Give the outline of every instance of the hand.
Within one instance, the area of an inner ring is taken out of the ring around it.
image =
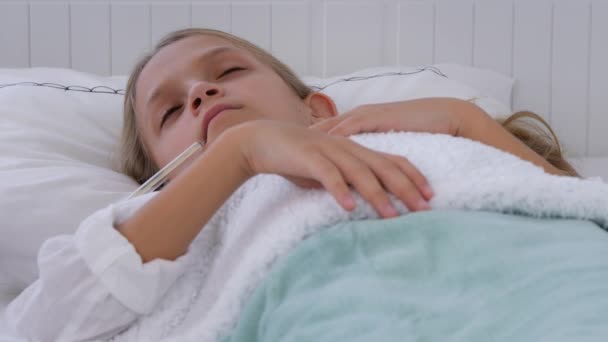
[[[312,185],[316,184],[324,187],[344,209],[351,211],[356,207],[348,186],[351,185],[369,202],[382,217],[393,217],[399,215],[387,196],[389,192],[395,195],[412,211],[430,209],[427,202],[433,195],[424,176],[404,158],[371,150],[364,147],[347,138],[334,136],[293,124],[263,120],[255,120],[240,125],[234,128],[239,130],[238,134],[244,138],[242,154],[247,168],[250,175],[269,173],[282,175],[297,184]]]
[[[454,114],[461,109],[466,101],[448,98],[425,98],[414,100],[390,103],[363,105],[341,115],[320,122],[310,127],[334,135],[347,136],[359,133],[370,132],[387,132],[392,130],[399,131],[426,132],[457,136],[462,123],[462,116]]]

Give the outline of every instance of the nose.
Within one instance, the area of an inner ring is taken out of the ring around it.
[[[213,97],[219,97],[223,95],[223,90],[219,85],[208,82],[197,82],[191,86],[188,96],[188,106],[193,115],[197,116],[199,113],[203,103]]]

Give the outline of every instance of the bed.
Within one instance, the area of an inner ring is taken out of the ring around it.
[[[79,216],[59,220],[62,230],[36,234],[36,218],[18,220],[33,238],[26,243],[23,253],[8,243],[24,233],[6,228],[0,231],[1,275],[12,281],[5,286],[0,281],[0,340],[9,339],[10,333],[3,320],[3,309],[13,296],[31,280],[37,248],[48,234],[63,233],[93,210],[121,197],[137,186],[130,180],[115,174],[116,164],[107,155],[118,136],[120,121],[116,110],[120,105],[125,78],[136,58],[164,34],[175,29],[193,26],[216,28],[239,35],[269,50],[313,84],[363,75],[386,75],[404,68],[420,69],[437,66],[451,77],[486,96],[510,111],[533,110],[551,123],[561,140],[567,156],[584,177],[608,180],[608,111],[608,86],[605,81],[608,77],[608,3],[601,0],[542,0],[537,1],[501,0],[416,1],[412,0],[356,1],[309,0],[293,1],[135,1],[112,0],[104,2],[58,1],[0,1],[0,97],[3,90],[23,103],[33,94],[50,98],[33,107],[26,107],[30,113],[48,105],[55,114],[70,109],[82,125],[77,129],[56,125],[28,115],[29,124],[40,124],[49,129],[56,129],[66,136],[81,136],[90,145],[65,145],[61,140],[51,140],[48,146],[69,149],[76,159],[107,168],[97,174],[109,190],[85,204]],[[76,200],[83,196],[82,187],[99,190],[102,185],[89,178],[82,178],[66,197]],[[26,210],[18,205],[29,199],[26,192],[0,209],[1,217]],[[74,91],[61,93],[76,104],[68,109],[52,98],[57,88]],[[82,110],[93,107],[107,115],[105,119],[84,120]],[[45,209],[47,198],[34,203],[42,218],[52,216]],[[2,154],[14,153],[14,145],[8,146],[7,138],[0,143]],[[57,204],[64,210],[70,210],[68,205]],[[26,85],[5,87],[17,83],[31,83]],[[17,140],[27,147],[29,140]],[[16,261],[14,265],[7,265],[9,258]],[[84,96],[96,92],[95,98]]]
[[[6,307],[12,298],[12,295],[4,294],[0,302],[0,340],[9,342],[10,341],[20,341],[21,339],[14,337],[15,335],[6,324],[4,316],[4,312]]]

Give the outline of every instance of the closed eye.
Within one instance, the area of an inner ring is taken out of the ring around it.
[[[181,105],[177,105],[168,109],[163,115],[161,120],[160,127],[162,128],[166,120],[173,114],[183,106]]]
[[[233,72],[244,70],[246,69],[241,67],[240,67],[236,66],[238,67],[232,67],[224,71],[218,78],[219,79]]]

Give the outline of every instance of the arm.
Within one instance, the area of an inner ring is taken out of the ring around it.
[[[548,173],[558,175],[564,175],[566,174],[551,164],[510,133],[495,120],[479,107],[474,104],[467,101],[458,100],[453,103],[453,112],[459,121],[455,135],[471,139],[497,148],[510,153],[522,159],[529,161],[542,168]]]
[[[159,259],[172,260],[186,253],[189,246],[205,224],[233,192],[249,178],[259,173],[272,173],[309,184],[313,183],[325,187],[345,210],[353,210],[354,204],[347,181],[374,207],[380,216],[389,217],[398,215],[387,194],[392,191],[410,210],[427,210],[432,191],[423,175],[413,168],[405,158],[377,153],[362,147],[348,139],[339,139],[292,124],[262,120],[255,120],[229,129],[210,145],[203,155],[171,182],[154,198],[127,220],[118,224],[117,228],[134,247],[144,262]]]
[[[385,217],[397,215],[388,195],[390,190],[411,209],[420,206],[421,194],[410,189],[429,187],[422,175],[410,172],[410,166],[404,158],[379,153],[361,146],[346,138],[333,137],[292,124],[260,120],[254,120],[228,129],[210,144],[202,155],[160,192],[112,205],[88,217],[73,236],[62,236],[46,241],[39,253],[39,278],[25,290],[8,306],[7,317],[10,323],[20,333],[35,340],[52,341],[65,341],[107,338],[127,328],[138,318],[153,311],[156,305],[191,262],[186,252],[191,242],[225,200],[245,181],[256,174],[270,173],[321,184],[345,210],[353,210],[355,203],[350,192],[349,183]]]
[[[434,133],[465,137],[497,148],[515,155],[534,164],[543,168],[546,172],[558,175],[566,174],[555,167],[506,130],[482,109],[469,101],[453,98],[438,98],[425,98],[389,103],[363,105],[331,119],[326,120],[311,127],[332,134],[345,136],[365,132],[386,132],[391,130]]]
[[[125,329],[141,316],[150,313],[179,276],[185,272],[188,264],[186,252],[190,243],[220,205],[249,175],[240,163],[241,153],[237,153],[241,138],[232,133],[219,139],[186,170],[161,192],[114,204],[95,213],[82,222],[75,234],[56,237],[45,241],[38,254],[39,278],[8,305],[6,316],[9,323],[19,334],[32,340],[49,341],[73,341],[105,339]]]
[[[250,177],[243,160],[238,150],[241,144],[239,135],[226,132],[214,143],[179,176],[172,181],[153,199],[127,220],[116,227],[135,247],[143,262],[147,262],[156,258],[172,260],[186,253],[188,247],[202,228],[232,193]]]

